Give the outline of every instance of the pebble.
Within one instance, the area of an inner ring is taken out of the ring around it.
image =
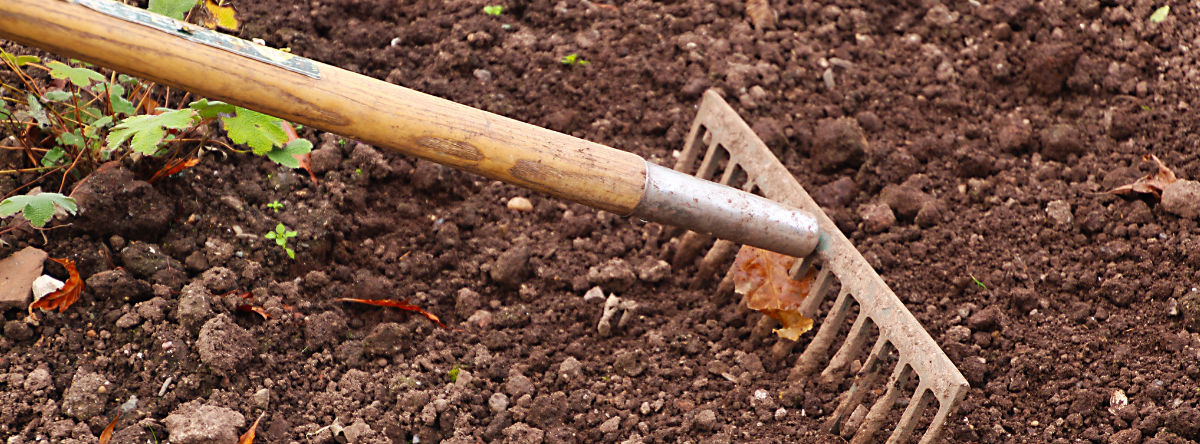
[[[820,170],[829,171],[844,167],[856,168],[866,160],[868,144],[862,129],[856,120],[851,118],[841,118],[837,119],[824,119],[819,122],[813,136],[813,158]]]
[[[1042,142],[1041,151],[1044,158],[1052,160],[1062,161],[1066,161],[1071,154],[1082,155],[1085,148],[1081,141],[1082,140],[1078,130],[1072,126],[1064,124],[1058,124],[1045,129],[1039,134]]]
[[[228,408],[202,404],[198,399],[182,405],[173,412],[163,421],[172,443],[196,443],[237,442],[239,430],[245,426],[245,417],[241,414]]]
[[[1167,211],[1185,218],[1195,219],[1200,217],[1200,182],[1183,179],[1179,179],[1166,187],[1163,192],[1162,197],[1162,206]]]
[[[703,430],[710,431],[716,430],[717,426],[717,417],[714,411],[706,409],[698,413],[695,418],[695,422],[696,426]]]
[[[530,255],[530,251],[528,247],[522,246],[516,246],[501,254],[490,271],[490,275],[494,281],[500,284],[508,286],[518,286],[524,279]]]
[[[1192,329],[1193,332],[1200,331],[1200,291],[1191,291],[1179,299],[1176,308],[1181,316],[1184,325]]]
[[[848,177],[843,177],[835,181],[829,183],[820,187],[814,192],[812,196],[819,205],[826,208],[839,208],[844,207],[850,203],[858,194],[858,186],[852,178]]]
[[[869,203],[864,205],[859,208],[860,217],[863,221],[863,228],[866,232],[874,234],[883,232],[887,230],[896,223],[896,218],[890,206],[885,203]]]
[[[523,197],[514,197],[507,201],[507,208],[511,210],[525,212],[529,212],[533,210],[532,202],[528,199]]]
[[[1000,320],[1001,314],[999,309],[995,307],[989,307],[981,310],[970,316],[966,325],[973,331],[993,331],[1001,327]]]
[[[649,260],[642,263],[638,268],[637,275],[640,280],[650,283],[656,283],[661,281],[669,275],[671,271],[671,265],[665,261],[660,259],[658,260]]]
[[[494,413],[499,413],[505,411],[508,407],[508,397],[503,393],[498,392],[489,397],[488,402],[489,409]]]
[[[620,423],[620,416],[615,416],[610,418],[604,422],[599,426],[599,431],[606,434],[611,433],[618,431]]]
[[[585,302],[592,303],[601,303],[606,300],[605,294],[602,288],[598,286],[593,287],[585,293],[583,297]]]
[[[106,390],[100,390],[111,384],[102,374],[79,370],[73,377],[71,385],[63,395],[62,408],[65,414],[81,421],[86,421],[94,416],[102,414],[109,397]]]
[[[1046,208],[1047,216],[1058,225],[1063,226],[1068,226],[1072,223],[1073,219],[1072,209],[1070,204],[1063,200],[1056,200],[1048,203]]]
[[[964,326],[958,325],[948,329],[946,333],[946,340],[949,341],[965,343],[970,337],[971,333],[970,329]]]

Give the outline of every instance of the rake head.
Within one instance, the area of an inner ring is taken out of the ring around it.
[[[858,368],[849,389],[841,393],[839,406],[826,419],[825,429],[857,443],[877,442],[873,437],[894,422],[887,444],[908,442],[918,428],[925,428],[918,443],[933,443],[938,441],[952,412],[967,393],[969,384],[943,351],[864,258],[753,131],[716,92],[707,91],[675,168],[679,171],[741,189],[809,212],[817,217],[821,235],[815,252],[797,262],[791,271],[793,277],[806,275],[814,266],[819,271],[811,291],[801,307],[802,314],[816,320],[827,297],[837,288],[836,297],[789,374],[790,382],[816,376],[823,386],[838,386],[852,368]],[[738,251],[738,244],[718,239],[701,261],[694,286],[709,278]],[[679,240],[675,263],[696,257],[712,237],[689,231]],[[782,338],[771,352],[776,358],[788,355],[796,343]],[[719,285],[718,294],[729,294],[733,287],[731,271]],[[930,402],[937,402],[936,412],[929,418]],[[848,331],[842,328],[856,311]],[[769,332],[769,326],[760,325],[756,330]],[[857,361],[868,346],[866,359]],[[829,354],[840,338],[841,346]],[[774,321],[764,316],[763,323]]]

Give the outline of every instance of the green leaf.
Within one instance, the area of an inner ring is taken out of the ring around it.
[[[499,5],[490,5],[484,7],[483,10],[484,13],[491,16],[498,16],[502,14],[503,10],[503,6]]]
[[[56,79],[69,79],[72,83],[81,88],[85,88],[89,86],[91,81],[94,81],[103,83],[105,80],[104,76],[90,69],[72,67],[57,61],[50,61],[47,65],[51,70],[51,76]]]
[[[22,56],[16,56],[10,53],[0,50],[0,57],[17,67],[22,67],[30,63],[38,63],[42,60],[39,57],[26,55]]]
[[[60,90],[46,92],[43,97],[49,101],[58,102],[62,102],[70,100],[75,94],[71,92]]]
[[[147,9],[152,12],[170,17],[179,20],[183,20],[187,12],[191,10],[198,2],[198,0],[150,0],[149,4]]]
[[[1170,5],[1164,5],[1156,10],[1149,18],[1149,20],[1155,23],[1160,23],[1164,21],[1168,16],[1170,12]]]
[[[7,101],[0,99],[0,118],[5,119],[12,119],[12,113],[8,110],[7,105]]]
[[[127,118],[122,121],[110,131],[107,140],[108,150],[114,150],[126,141],[132,138],[130,145],[135,152],[147,155],[152,155],[157,152],[166,134],[166,129],[184,129],[194,124],[196,120],[196,111],[189,109],[180,109],[157,115],[140,115]]]
[[[85,138],[79,134],[81,130],[76,129],[74,133],[62,133],[57,139],[60,144],[64,145],[73,146],[81,149],[85,148]]]
[[[59,165],[66,156],[66,151],[60,147],[55,147],[42,156],[41,162],[43,166],[51,167],[52,166]]]
[[[117,93],[116,88],[109,93],[110,102],[112,106],[114,114],[122,114],[129,116],[136,114],[135,106],[129,101],[122,97],[121,93]]]
[[[206,99],[201,99],[189,104],[189,108],[196,110],[203,119],[208,119],[217,117],[221,114],[234,114],[237,108],[224,102],[216,101],[211,102]]]
[[[30,92],[27,97],[28,110],[15,113],[20,119],[29,118],[35,120],[41,128],[48,128],[53,126],[53,122],[36,96]]]
[[[140,81],[136,78],[123,74],[118,74],[118,82],[128,84],[135,84]]]
[[[239,107],[237,107],[235,117],[222,117],[222,121],[231,141],[235,143],[248,145],[255,155],[264,155],[271,151],[273,147],[282,146],[289,138],[280,125],[281,119]]]
[[[282,148],[275,148],[266,154],[270,160],[289,168],[300,168],[299,160],[294,157],[296,155],[302,155],[311,152],[313,146],[312,143],[305,139],[297,139],[290,142]]]
[[[295,254],[293,249],[286,247],[285,246],[285,251],[289,257],[289,258],[294,259],[295,259]]]
[[[9,217],[19,212],[23,212],[23,217],[36,227],[42,227],[53,217],[56,205],[63,208],[72,215],[76,213],[77,207],[74,199],[58,193],[43,193],[32,196],[13,196],[0,202],[0,217]]]

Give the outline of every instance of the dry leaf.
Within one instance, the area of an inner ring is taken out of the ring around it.
[[[103,431],[98,440],[98,444],[108,444],[111,439],[114,432],[116,426],[120,418],[121,411],[118,409],[116,417],[110,423]]]
[[[314,185],[319,185],[316,175],[313,173],[311,165],[311,151],[304,154],[297,154],[292,156],[299,162],[299,168],[303,169],[308,172]],[[288,138],[284,145],[300,138],[294,127],[287,121],[282,121],[282,127]]]
[[[199,162],[199,158],[191,158],[186,160],[182,159],[174,159],[170,161],[161,169],[152,176],[148,181],[149,183],[153,183],[159,179],[173,175],[185,169],[196,166]]]
[[[348,302],[353,302],[380,306],[391,307],[420,313],[433,322],[445,329],[450,330],[447,326],[441,322],[439,317],[420,308],[414,305],[408,304],[407,301],[398,301],[382,299],[374,300],[347,298],[339,298],[335,301]]]
[[[255,433],[257,426],[263,415],[260,415],[252,425],[250,429],[241,436],[237,444],[252,444],[255,437]]]
[[[777,17],[777,13],[772,8],[769,0],[747,0],[745,5],[746,13],[750,18],[752,23],[757,30],[767,30],[775,28]]]
[[[1157,198],[1161,198],[1162,193],[1168,185],[1176,181],[1177,179],[1176,175],[1168,168],[1154,155],[1148,154],[1143,156],[1143,160],[1149,162],[1153,162],[1157,165],[1158,169],[1156,173],[1140,178],[1133,183],[1115,188],[1109,192],[1122,195],[1139,194],[1152,194]]]
[[[237,32],[240,27],[240,23],[236,17],[236,10],[228,0],[205,0],[204,5],[204,12],[201,16],[201,20],[206,28],[213,29],[219,28],[231,32]]]
[[[69,259],[61,259],[49,258],[65,267],[69,274],[69,278],[62,288],[39,299],[30,304],[29,309],[31,317],[35,308],[39,308],[47,310],[57,309],[60,313],[65,311],[68,307],[78,300],[85,286],[77,271],[73,260]]]
[[[736,291],[746,297],[747,306],[779,321],[783,327],[774,331],[780,337],[795,340],[813,327],[813,320],[800,314],[799,309],[802,302],[807,296],[815,276],[815,269],[810,269],[808,274],[799,280],[793,280],[788,277],[789,271],[795,262],[796,258],[749,246],[743,246],[734,260],[733,275]]]
[[[272,317],[264,308],[260,306],[250,305],[239,305],[235,308],[240,311],[257,313],[265,319],[263,320],[271,319]]]

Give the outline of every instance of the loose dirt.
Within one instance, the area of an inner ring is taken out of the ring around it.
[[[487,1],[340,0],[305,2],[243,0],[237,4],[247,25],[240,35],[377,78],[673,164],[705,88],[718,89],[832,216],[973,385],[948,429],[945,442],[1184,443],[1200,439],[1199,247],[1197,221],[1168,213],[1152,198],[1123,198],[1104,192],[1154,171],[1141,155],[1154,153],[1183,178],[1200,178],[1197,120],[1196,8],[1176,3],[1161,24],[1148,19],[1161,4],[1130,0],[955,2],[771,2],[776,17],[751,20],[742,1],[618,2],[509,0],[498,18],[481,12]],[[259,157],[207,155],[197,167],[152,185],[123,167],[100,171],[76,195],[82,210],[73,227],[42,233],[18,231],[2,237],[13,249],[32,244],[75,261],[89,288],[75,306],[29,325],[22,309],[7,310],[0,346],[0,433],[9,443],[94,442],[121,404],[136,395],[138,407],[121,418],[113,443],[228,442],[263,411],[258,442],[742,443],[843,442],[820,430],[840,389],[805,380],[789,391],[785,378],[797,355],[772,353],[777,338],[755,328],[761,315],[738,307],[737,298],[714,298],[714,281],[691,288],[697,257],[678,254],[674,230],[569,204],[308,129],[319,185]],[[417,313],[334,301],[339,297],[405,299],[441,317],[453,330],[442,330]],[[628,320],[597,331],[608,292],[627,302]],[[263,235],[281,222],[297,232],[294,261]],[[843,132],[858,128],[867,138],[862,151],[829,148]],[[8,175],[0,187],[5,192],[34,177]],[[513,198],[528,198],[532,211],[510,210]],[[65,280],[64,269],[48,261],[45,270]],[[572,53],[588,65],[561,64]],[[238,307],[259,306],[270,318]]]

